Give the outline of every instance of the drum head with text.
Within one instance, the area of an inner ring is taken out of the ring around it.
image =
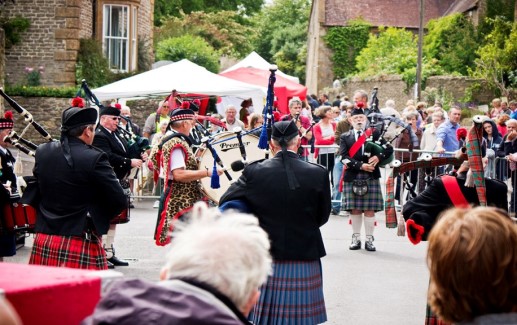
[[[216,189],[211,188],[211,177],[205,177],[201,179],[202,189],[206,196],[217,203],[221,197],[226,191],[232,183],[238,179],[243,171],[233,172],[230,167],[232,162],[243,159],[239,147],[239,143],[235,133],[225,132],[216,136],[211,142],[214,149],[232,178],[230,182],[225,174],[219,175],[220,183],[220,188]],[[246,153],[246,161],[249,162],[265,158],[265,151],[258,148],[259,138],[253,135],[250,134],[242,136],[242,139]],[[199,149],[197,154],[199,162],[198,169],[203,170],[207,168],[212,171],[214,164],[214,159],[209,149]]]

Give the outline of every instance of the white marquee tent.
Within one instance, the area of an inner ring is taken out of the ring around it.
[[[103,101],[111,99],[156,96],[164,96],[169,95],[174,88],[180,93],[191,93],[198,94],[236,97],[244,99],[251,98],[255,102],[262,103],[267,91],[266,86],[262,87],[245,83],[217,75],[196,64],[186,59],[166,65],[92,90],[99,100]]]
[[[263,70],[269,70],[271,64],[268,62],[257,53],[253,51],[245,58],[236,64],[225,70],[220,73],[223,73],[234,70],[240,68],[246,68],[251,67]],[[285,74],[279,70],[275,73],[281,76],[294,82],[299,83],[299,78]]]

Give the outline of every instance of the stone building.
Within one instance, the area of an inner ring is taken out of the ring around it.
[[[154,0],[17,0],[13,3],[8,1],[4,5],[2,14],[10,18],[20,16],[29,19],[30,23],[29,29],[23,33],[21,42],[5,50],[5,81],[14,85],[23,83],[26,77],[25,68],[44,69],[41,79],[41,86],[74,86],[76,79],[75,73],[77,57],[81,39],[96,39],[102,42],[104,55],[109,59],[110,67],[113,71],[126,72],[137,70],[138,54],[138,40],[146,40],[152,44],[153,26]]]
[[[326,45],[323,38],[329,28],[335,26],[346,26],[348,21],[361,18],[371,24],[374,30],[381,26],[386,26],[404,28],[417,32],[419,23],[419,1],[395,0],[387,1],[365,0],[360,1],[354,0],[313,0],[312,5],[308,33],[308,50],[306,72],[306,85],[310,93],[315,93],[324,88],[330,86],[335,78],[344,76],[334,76],[332,72],[331,50]],[[463,13],[469,16],[476,25],[483,16],[486,10],[487,0],[424,0],[424,26],[429,20],[455,13]]]

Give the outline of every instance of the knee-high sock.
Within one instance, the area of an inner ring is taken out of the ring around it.
[[[363,219],[362,214],[357,214],[359,215],[353,214],[350,215],[352,225],[353,233],[355,234],[359,234],[361,233],[362,219]]]
[[[365,232],[366,236],[373,236],[374,229],[375,225],[375,217],[367,217],[365,216],[364,220]]]
[[[114,239],[116,231],[116,225],[114,224],[109,226],[110,227],[106,235],[103,235],[103,245],[106,252],[107,258],[111,258],[114,254],[113,249]]]

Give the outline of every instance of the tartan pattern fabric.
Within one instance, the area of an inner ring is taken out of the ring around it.
[[[75,268],[81,269],[104,270],[108,269],[104,248],[103,250],[101,238],[93,234],[90,241],[85,238],[74,236],[66,236],[52,235],[40,233],[36,233],[30,258],[29,264]]]
[[[429,304],[427,304],[426,309],[426,314],[425,325],[449,325],[449,323],[445,322],[439,318],[436,314],[433,313]]]
[[[469,165],[471,170],[474,183],[480,204],[480,206],[486,206],[486,190],[485,183],[484,170],[482,160],[481,146],[482,132],[482,123],[474,123],[467,135],[466,144]]]
[[[394,171],[392,170],[386,182],[386,196],[385,205],[386,227],[389,228],[395,228],[398,226],[395,205],[395,201],[394,188],[395,180],[393,176]]]
[[[349,211],[356,209],[365,211],[366,210],[370,210],[379,211],[383,210],[384,204],[384,200],[383,198],[379,180],[377,179],[370,179],[370,173],[364,172],[359,172],[355,179],[358,180],[367,180],[368,188],[368,193],[363,196],[358,196],[354,194],[352,190],[352,186],[353,182],[344,182],[343,193],[344,210]]]
[[[273,264],[273,273],[268,279],[266,283],[260,288],[261,294],[259,300],[252,310],[248,318],[254,324],[264,324],[273,325],[286,324],[311,325],[325,322],[327,318],[323,293],[321,264],[320,260],[308,261],[285,261],[275,260]]]
[[[422,160],[404,163],[397,167],[392,170],[391,175],[387,178],[386,189],[386,200],[384,208],[386,216],[386,228],[397,228],[397,221],[395,205],[394,190],[395,178],[399,175],[416,169],[429,168],[451,164],[458,165],[462,162],[460,160],[454,157],[440,157],[438,158],[434,158],[430,161],[426,161]]]

